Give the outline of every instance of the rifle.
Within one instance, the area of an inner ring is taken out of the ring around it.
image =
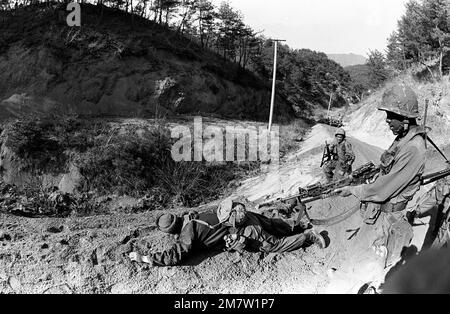
[[[331,145],[326,142],[324,149],[323,155],[320,167],[322,168],[325,163],[331,160],[332,155],[331,157],[330,147],[328,147]]]
[[[428,185],[440,180],[446,177],[450,176],[450,168],[448,168],[448,169],[433,173],[423,176],[422,176],[420,181],[422,186]]]
[[[335,195],[334,190],[347,186],[355,186],[363,184],[372,179],[377,174],[380,172],[380,167],[375,166],[371,161],[352,172],[352,174],[347,178],[326,184],[316,183],[318,184],[311,185],[305,188],[299,188],[299,193],[295,195],[285,198],[279,198],[260,204],[258,208],[269,206],[271,206],[291,200],[300,199],[302,203],[307,204],[321,199],[325,199]]]

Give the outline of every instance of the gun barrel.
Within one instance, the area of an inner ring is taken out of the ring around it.
[[[446,177],[450,176],[450,169],[449,169],[442,171],[438,172],[423,176],[421,179],[421,184],[424,185],[428,185]]]

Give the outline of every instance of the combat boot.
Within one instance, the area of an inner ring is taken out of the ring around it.
[[[320,235],[317,231],[313,230],[310,230],[305,233],[305,234],[307,241],[311,243],[312,244],[316,244],[318,245],[320,249],[324,249],[326,247],[326,243],[325,240],[322,235]]]

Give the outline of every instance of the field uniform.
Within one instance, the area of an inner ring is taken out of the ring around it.
[[[383,267],[393,266],[399,261],[405,248],[409,247],[413,236],[413,231],[411,226],[405,218],[407,203],[412,200],[414,196],[420,188],[420,178],[424,171],[426,160],[425,131],[413,122],[419,117],[417,96],[410,88],[404,85],[398,85],[385,92],[381,106],[377,109],[388,112],[389,122],[392,128],[398,127],[403,124],[403,134],[399,135],[391,146],[381,157],[381,168],[380,173],[373,183],[349,188],[347,190],[361,201],[361,216],[363,221],[357,245],[361,251],[355,252],[355,256],[366,253],[367,248],[372,248],[384,263]],[[399,128],[396,132],[401,132]]]
[[[173,266],[178,265],[188,258],[192,252],[208,250],[223,250],[225,247],[224,236],[229,234],[229,227],[218,225],[219,222],[216,213],[201,213],[192,220],[185,222],[180,234],[177,242],[169,249],[162,252],[151,254],[149,256],[152,261],[154,266]]]
[[[361,212],[366,225],[373,226],[376,230],[376,237],[373,244],[378,247],[385,246],[388,252],[386,267],[396,262],[404,247],[408,247],[413,237],[412,227],[404,217],[406,207],[420,188],[420,178],[425,169],[426,155],[424,132],[420,127],[412,127],[406,136],[400,139],[396,139],[390,148],[381,156],[381,163],[382,169],[380,175],[374,183],[350,188],[352,192],[361,202]]]
[[[334,140],[330,145],[331,160],[325,163],[324,168],[324,172],[328,181],[338,180],[342,179],[346,177],[352,173],[352,165],[355,159],[355,155],[353,151],[352,145],[346,140],[339,144],[337,140]]]
[[[290,219],[278,218],[282,215],[276,215],[271,218],[257,213],[246,210],[237,221],[230,215],[230,211],[233,215],[232,209],[235,204],[241,204],[246,208],[251,208],[251,204],[244,198],[223,201],[218,210],[219,221],[232,224],[230,232],[246,239],[246,243],[245,250],[252,252],[277,253],[291,252],[301,248],[307,243],[320,243],[324,247],[323,238],[312,232],[305,232],[305,228],[304,217],[302,211],[293,212]]]

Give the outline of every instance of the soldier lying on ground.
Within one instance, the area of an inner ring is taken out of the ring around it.
[[[219,207],[217,213],[207,212],[199,214],[193,213],[181,217],[171,214],[165,214],[159,217],[157,221],[158,229],[162,232],[179,235],[177,242],[169,249],[165,251],[143,256],[136,252],[132,252],[129,256],[132,261],[150,264],[156,266],[172,266],[179,265],[192,253],[196,251],[213,250],[221,250],[238,251],[247,250],[253,252],[257,251],[267,253],[281,253],[296,250],[308,244],[317,244],[322,248],[326,245],[323,237],[312,230],[304,231],[305,224],[302,220],[303,216],[298,215],[290,219],[269,218],[256,213],[245,211],[243,201],[235,202],[226,199]],[[296,235],[297,232],[305,232]]]
[[[241,243],[245,243],[245,250],[253,252],[276,253],[281,253],[294,251],[303,247],[308,244],[318,244],[322,249],[326,245],[323,237],[312,229],[308,230],[310,226],[305,214],[305,207],[302,203],[297,206],[295,202],[290,204],[291,218],[287,219],[282,219],[280,213],[276,213],[272,219],[267,217],[270,213],[266,213],[266,216],[255,213],[247,210],[253,207],[251,203],[245,198],[227,199],[219,206],[217,214],[221,223],[230,226],[230,236],[227,237],[229,249],[239,251],[243,249]],[[232,246],[237,243],[237,247]]]
[[[444,178],[436,183],[434,187],[419,200],[417,205],[414,210],[408,213],[407,214],[408,221],[413,225],[415,218],[430,217],[429,229],[428,230],[423,247],[424,249],[433,248],[440,248],[449,246],[450,242],[450,178]]]
[[[339,180],[349,176],[352,172],[352,166],[355,160],[355,155],[351,143],[348,142],[346,138],[346,132],[342,129],[338,129],[335,135],[335,139],[332,144],[329,145],[329,150],[330,156],[327,156],[330,160],[325,163],[323,170],[327,180],[327,182],[331,182],[334,180]]]

